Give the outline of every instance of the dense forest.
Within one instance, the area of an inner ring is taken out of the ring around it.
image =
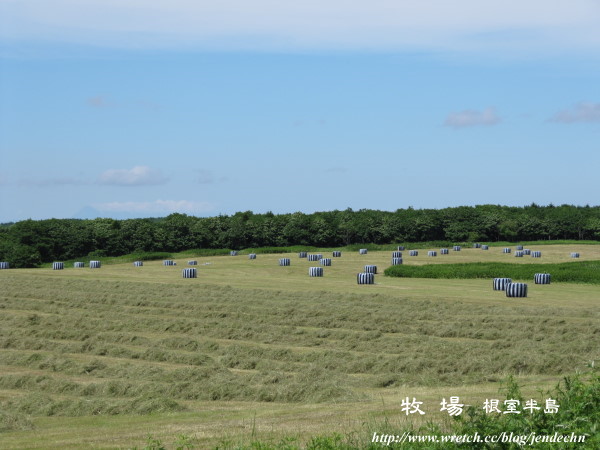
[[[164,218],[116,220],[104,218],[90,220],[68,219],[28,220],[0,226],[0,261],[9,261],[12,267],[34,267],[43,262],[66,260],[92,255],[97,256],[117,256],[130,253],[160,251],[173,252],[197,248],[224,248],[235,249],[298,245],[333,247],[362,243],[384,244],[432,241],[481,242],[567,239],[584,240],[600,240],[600,206],[540,206],[533,204],[525,207],[513,207],[494,205],[465,206],[440,209],[399,209],[394,212],[363,209],[355,212],[351,209],[307,214],[299,212],[287,214],[240,212],[230,216],[225,215],[203,218],[174,213]]]

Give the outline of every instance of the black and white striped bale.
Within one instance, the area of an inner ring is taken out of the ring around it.
[[[531,257],[536,258],[540,258],[542,255],[541,251],[532,251],[531,253]]]
[[[551,279],[551,275],[547,273],[538,273],[534,274],[534,280],[535,284],[550,284]]]
[[[493,290],[500,290],[504,291],[509,283],[513,283],[511,278],[494,278],[493,283]]]
[[[307,252],[303,251],[299,252],[298,256],[300,257],[298,258],[307,258]]]
[[[84,262],[74,262],[74,268],[83,268],[85,266]]]
[[[391,264],[394,265],[399,265],[403,264],[403,259],[401,258],[392,258],[391,260]]]
[[[324,271],[322,267],[309,267],[309,276],[312,277],[323,277],[323,275]]]
[[[52,267],[53,270],[63,270],[64,268],[64,262],[53,262]]]
[[[515,251],[514,256],[517,257],[522,257],[524,256],[524,252],[522,251]]]
[[[483,250],[488,250],[489,248],[489,246],[487,245],[482,245],[481,248]]]
[[[392,258],[402,258],[402,252],[400,251],[393,251],[392,254]]]
[[[473,246],[473,248],[481,248],[481,244],[479,243],[474,243]]]
[[[10,266],[9,262],[7,262],[3,261],[5,262],[0,262],[0,270],[9,269]]]
[[[375,265],[365,265],[364,268],[364,273],[370,273],[377,274],[377,266]]]
[[[431,257],[436,257],[437,255],[437,251],[435,251],[431,250],[433,251],[428,251],[428,256]]]
[[[445,248],[441,248],[443,249],[440,249],[440,254],[445,255],[449,254],[449,249]]]
[[[506,254],[510,254],[511,252],[511,248],[503,248],[503,253]]]
[[[529,249],[523,249],[522,252],[523,250],[523,254],[529,256],[531,254],[531,250]]]
[[[320,259],[320,264],[323,266],[331,266],[332,264],[332,259],[330,258],[324,258]]]
[[[516,250],[523,250],[523,246],[521,245],[517,245],[516,248]]]
[[[184,268],[182,271],[182,277],[185,278],[197,278],[197,269],[195,268]]]
[[[527,297],[527,284],[525,283],[509,283],[506,287],[505,293],[506,292],[506,297]]]
[[[461,246],[453,246],[453,251],[461,251]]]
[[[248,258],[252,260],[257,258],[255,257],[258,256],[254,253],[250,253],[248,256]]]
[[[291,259],[289,258],[280,258],[279,261],[279,266],[290,266],[291,264]]]
[[[570,258],[579,258],[580,256],[581,255],[577,252],[572,252],[570,256],[572,257]]]
[[[196,260],[191,260],[186,264],[190,265],[194,265],[194,266],[198,264]]]
[[[322,256],[317,254],[310,254],[308,255],[307,256],[307,260],[312,262],[320,260]]]
[[[403,251],[405,250],[405,246],[398,246],[397,249],[399,251]]]
[[[416,250],[410,250],[409,252],[409,256],[418,256],[418,251]]]
[[[89,266],[92,270],[93,269],[101,268],[101,263],[100,261],[94,260],[89,262]]]
[[[374,282],[375,274],[371,273],[358,273],[357,276],[357,283],[360,284],[374,284]]]
[[[143,261],[134,261],[133,264],[134,267],[142,267],[143,265]]]
[[[163,260],[163,265],[166,266],[174,266],[175,264],[173,260]]]
[[[359,249],[359,254],[367,254],[368,252],[368,250],[366,249]]]
[[[342,252],[340,251],[333,251],[332,253],[332,257],[340,257],[342,256]]]
[[[230,251],[230,256],[237,256],[238,254],[238,252],[234,250],[232,251]]]

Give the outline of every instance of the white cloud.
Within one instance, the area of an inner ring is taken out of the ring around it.
[[[186,46],[241,49],[289,49],[324,48],[399,49],[404,48],[465,50],[499,48],[510,50],[522,49],[556,51],[573,48],[597,50],[600,40],[600,3],[596,0],[572,0],[568,2],[549,2],[545,0],[505,0],[501,1],[461,0],[377,0],[349,2],[345,0],[306,0],[294,2],[275,0],[231,0],[209,1],[184,0],[28,0],[4,1],[0,3],[0,36],[16,39],[32,39],[134,48]]]
[[[126,202],[116,202],[98,203],[91,206],[102,212],[120,212],[143,213],[171,213],[175,212],[186,213],[198,213],[207,212],[213,210],[214,206],[207,202],[202,202],[183,200],[163,200],[159,199],[151,202],[136,202],[132,201]]]
[[[498,124],[502,119],[496,114],[495,108],[488,107],[482,111],[470,110],[465,110],[463,111],[450,113],[446,119],[444,125],[456,128],[460,128],[474,126],[486,126]]]
[[[166,183],[169,180],[163,176],[159,170],[153,169],[147,166],[136,166],[131,169],[110,169],[101,174],[98,179],[98,183],[108,185],[136,186],[147,185],[157,185]]]
[[[549,121],[571,124],[569,123],[584,122],[600,122],[600,103],[579,103],[572,108],[558,112]]]

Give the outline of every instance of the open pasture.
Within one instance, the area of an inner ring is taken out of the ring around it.
[[[12,421],[12,430],[1,432],[2,448],[36,448],[127,447],[143,445],[148,434],[171,443],[180,433],[196,437],[199,448],[293,435],[303,439],[315,434],[360,432],[363,440],[382,423],[384,417],[399,428],[408,421],[449,420],[437,410],[442,398],[457,395],[468,404],[480,404],[484,398],[498,398],[499,381],[514,373],[527,394],[542,399],[537,389],[551,387],[563,376],[585,368],[600,356],[599,286],[572,284],[530,285],[529,298],[511,299],[492,289],[491,280],[432,280],[391,278],[376,274],[376,285],[356,285],[356,275],[366,264],[377,265],[379,273],[389,266],[392,252],[371,252],[365,255],[346,251],[324,270],[324,277],[308,277],[308,267],[320,265],[291,255],[291,266],[278,266],[279,254],[260,254],[252,261],[246,255],[176,258],[177,266],[163,266],[161,261],[145,261],[143,268],[127,264],[103,265],[101,269],[29,269],[0,271],[0,403]],[[429,258],[425,249],[416,257],[404,256],[404,264],[456,262],[533,260],[502,253],[502,248],[491,247],[489,251],[468,248]],[[580,251],[581,259],[600,259],[600,246],[556,246],[544,246],[542,262],[569,262],[571,251]],[[406,396],[424,401],[425,417],[406,419],[399,405]],[[197,279],[182,279],[181,272],[190,258],[199,261]]]

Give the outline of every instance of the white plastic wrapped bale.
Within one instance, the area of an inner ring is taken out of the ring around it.
[[[307,260],[311,262],[318,261],[321,259],[321,255],[315,254],[311,254],[307,255]]]
[[[409,256],[418,256],[418,251],[416,250],[410,250],[409,252]]]
[[[163,265],[166,266],[174,266],[175,264],[173,260],[163,260]]]
[[[358,273],[357,276],[357,283],[360,284],[374,284],[374,280],[375,274],[371,273]]]
[[[257,258],[255,257],[258,256],[254,253],[250,253],[248,256],[248,258],[252,260]]]
[[[460,246],[456,245],[458,246],[453,246],[453,251],[461,251],[461,246]]]
[[[279,266],[290,266],[291,264],[291,259],[289,258],[280,258],[279,261]]]
[[[342,252],[340,251],[333,251],[332,253],[332,257],[340,257],[342,256]]]
[[[532,251],[531,253],[531,257],[536,258],[541,258],[542,254],[542,252],[540,251]]]
[[[238,254],[238,252],[234,250],[232,251],[230,251],[230,256],[237,256]]]
[[[364,273],[370,273],[377,274],[377,266],[375,265],[365,265],[364,268]]]
[[[300,257],[298,258],[307,258],[307,252],[303,251],[299,252],[298,256]]]
[[[511,252],[511,248],[503,248],[503,253],[506,254],[510,254]]]
[[[436,251],[430,250],[432,251],[428,251],[428,256],[431,257],[436,257],[437,255],[437,251]]]
[[[143,261],[134,261],[133,264],[134,267],[142,267],[143,265]]]
[[[402,258],[402,252],[400,251],[393,251],[392,254],[392,258]]]
[[[522,257],[524,256],[524,252],[522,251],[515,251],[514,256],[517,257]]]
[[[489,248],[489,246],[484,244],[484,245],[481,246],[481,249],[484,250],[488,250]]]
[[[534,274],[534,280],[535,284],[550,284],[551,280],[551,275],[547,273],[538,273]]]
[[[74,262],[74,268],[83,268],[85,266],[84,262]]]
[[[362,254],[367,254],[368,252],[368,250],[366,249],[359,249],[359,254],[364,255]]]
[[[197,269],[195,268],[185,268],[182,270],[182,274],[183,278],[197,278]]]
[[[64,262],[53,262],[52,267],[53,270],[63,270],[64,268]]]
[[[444,255],[448,255],[449,253],[449,249],[445,248],[441,248],[443,249],[440,249],[440,254]]]
[[[527,297],[527,287],[528,287],[526,283],[511,283],[507,284],[505,292],[507,297]]]
[[[511,278],[494,278],[493,283],[493,289],[495,290],[499,290],[504,291],[509,283],[513,283]]]
[[[100,261],[94,260],[89,262],[89,266],[92,270],[93,269],[101,268],[101,263]]]
[[[578,258],[580,257],[580,253],[576,252],[572,252],[571,254],[571,258]]]
[[[309,267],[309,276],[312,277],[323,277],[323,273],[324,273],[323,267]]]
[[[188,260],[188,265],[194,266],[198,264],[196,260],[190,260],[189,262]]]
[[[9,262],[3,261],[5,262],[0,262],[0,270],[10,269],[10,265]]]
[[[323,266],[331,266],[332,264],[332,259],[330,258],[324,258],[320,259],[320,264]]]
[[[403,264],[403,259],[401,258],[392,258],[391,263],[393,265],[399,265]]]

